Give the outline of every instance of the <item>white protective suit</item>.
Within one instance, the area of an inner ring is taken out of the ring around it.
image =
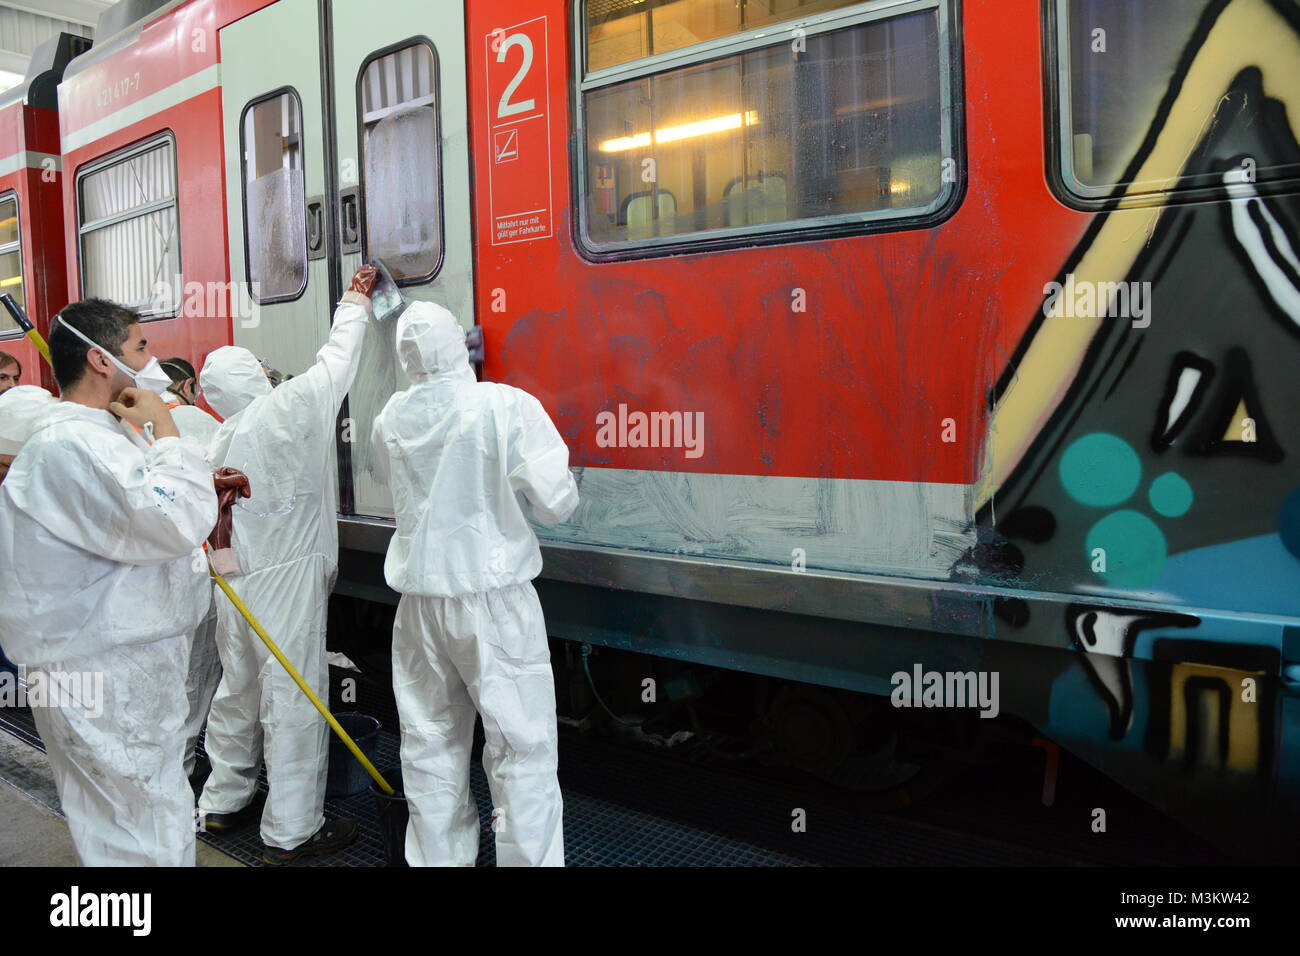
[[[0,455],[17,456],[34,430],[40,419],[58,400],[46,390],[38,386],[20,385],[9,389],[0,396]]]
[[[194,585],[207,593],[208,611],[199,625],[190,635],[189,661],[185,688],[189,708],[185,723],[184,771],[188,777],[195,771],[197,741],[206,723],[212,702],[220,682],[221,664],[216,642],[217,611],[215,583],[205,574]],[[194,438],[206,451],[221,424],[215,417],[199,408],[181,403],[172,408],[171,393],[164,394],[181,437]]]
[[[211,473],[196,442],[168,436],[150,445],[106,411],[70,402],[59,402],[45,414],[0,488],[0,642],[15,661],[28,666],[28,681],[66,682],[55,706],[32,707],[37,727],[47,749],[74,844],[83,865],[194,865],[193,796],[181,768],[188,636],[207,610],[192,580],[206,573],[200,547],[214,526],[218,512]]]
[[[208,451],[214,465],[237,468],[248,476],[252,494],[233,507],[232,543],[242,573],[227,577],[232,587],[317,695],[328,696],[328,668],[325,649],[327,603],[337,571],[337,482],[333,454],[337,415],[356,373],[368,312],[365,306],[346,300],[336,310],[330,338],[309,370],[273,390],[256,358],[246,348],[222,347],[209,355],[199,376],[208,404],[225,419]],[[322,826],[329,726],[225,596],[219,594],[217,641],[224,673],[209,715],[205,748],[213,769],[198,804],[204,813],[234,813],[253,800],[260,761],[265,758],[270,788],[261,823],[261,837],[268,846],[294,850]]]
[[[0,394],[0,456],[11,458],[18,455],[44,414],[57,403],[57,399],[46,390],[37,386],[18,385]],[[12,666],[0,647],[0,669],[12,671]],[[0,480],[8,470],[8,466],[0,461]]]
[[[525,513],[551,526],[568,518],[578,504],[577,487],[568,469],[568,450],[540,402],[528,393],[503,384],[477,382],[468,361],[463,330],[450,313],[435,304],[411,303],[396,329],[398,355],[413,387],[392,397],[375,422],[372,435],[379,469],[388,474],[396,507],[396,528],[385,561],[387,583],[402,594],[393,634],[393,684],[401,721],[403,784],[410,811],[405,854],[410,865],[474,865],[478,849],[478,818],[468,780],[476,708],[483,718],[486,740],[483,760],[493,798],[497,865],[563,865],[562,800],[557,777],[557,728],[553,682],[543,612],[531,582],[542,570],[540,548]]]

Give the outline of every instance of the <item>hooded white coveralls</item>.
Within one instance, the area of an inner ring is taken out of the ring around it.
[[[16,457],[35,429],[41,417],[57,402],[56,398],[43,388],[37,386],[17,385],[0,394],[0,455]],[[0,656],[4,647],[0,644]]]
[[[325,649],[327,605],[337,571],[337,481],[333,456],[338,412],[356,373],[368,308],[349,299],[336,309],[331,335],[311,368],[273,390],[260,364],[247,349],[226,346],[209,354],[199,378],[210,407],[225,419],[208,451],[215,466],[237,468],[248,476],[252,495],[233,507],[232,542],[242,573],[227,576],[232,587],[317,695],[328,696],[328,668]],[[198,804],[203,813],[231,813],[246,807],[254,797],[260,761],[265,757],[270,792],[262,815],[261,837],[268,846],[294,850],[322,826],[328,755],[326,723],[234,607],[222,594],[218,603],[217,643],[224,672],[209,715],[205,748],[213,769]]]
[[[28,666],[28,680],[65,688],[51,706],[32,706],[38,730],[46,746],[73,842],[83,865],[194,865],[193,797],[182,769],[183,723],[188,709],[184,691],[189,635],[208,608],[192,581],[207,572],[200,548],[216,522],[217,506],[211,472],[198,445],[191,439],[168,437],[149,445],[106,411],[62,401],[45,414],[0,489],[0,642],[16,662]]]
[[[557,728],[553,681],[543,613],[531,581],[542,569],[539,545],[526,514],[550,525],[566,520],[578,505],[578,489],[568,469],[568,449],[538,399],[505,384],[477,382],[468,360],[463,329],[445,308],[417,301],[402,314],[396,331],[398,356],[413,386],[393,396],[375,422],[372,435],[380,471],[389,474],[396,510],[396,529],[384,563],[387,583],[402,594],[393,634],[393,683],[401,721],[403,782],[410,813],[405,850],[409,865],[474,865],[478,850],[478,818],[468,779],[476,709],[483,717],[486,741],[483,760],[491,789],[498,865],[563,865],[562,800],[557,777]]]
[[[195,585],[208,593],[208,610],[200,624],[190,635],[190,653],[186,681],[186,694],[189,708],[185,723],[186,742],[184,756],[184,769],[187,776],[195,770],[197,740],[204,727],[221,675],[221,665],[216,644],[217,609],[215,597],[227,600],[223,595],[217,595],[215,584],[209,579],[202,579]],[[181,437],[195,438],[206,451],[221,424],[216,418],[196,406],[180,404],[170,410]]]

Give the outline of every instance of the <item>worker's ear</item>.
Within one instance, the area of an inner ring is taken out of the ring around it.
[[[106,357],[101,349],[97,347],[92,347],[87,350],[87,363],[94,372],[111,380],[116,370],[116,366]]]

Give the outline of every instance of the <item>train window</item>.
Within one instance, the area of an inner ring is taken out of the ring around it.
[[[1072,195],[1086,201],[1103,200],[1122,186],[1128,196],[1218,185],[1223,173],[1186,174],[1186,152],[1172,151],[1166,164],[1149,168],[1145,181],[1134,181],[1129,168],[1152,127],[1170,89],[1188,65],[1187,58],[1202,43],[1225,39],[1207,36],[1201,21],[1222,14],[1224,5],[1217,0],[1056,0],[1054,12],[1058,124],[1053,138],[1064,187]],[[1265,105],[1261,98],[1220,88],[1198,109],[1216,111],[1221,116],[1236,113],[1243,128],[1263,125]],[[1293,158],[1259,156],[1251,158],[1250,175],[1262,182],[1300,175]]]
[[[103,297],[135,309],[145,318],[176,315],[182,298],[174,141],[168,135],[115,154],[80,172],[77,180],[82,297]]]
[[[245,250],[247,274],[254,300],[262,304],[291,301],[302,295],[307,283],[307,248],[301,107],[297,92],[290,89],[273,93],[250,102],[244,109],[241,125],[241,149],[244,189]]]
[[[587,68],[592,71],[682,48],[698,43],[730,36],[746,30],[769,26],[854,5],[862,0],[695,0],[588,0],[585,8]]]
[[[955,194],[947,3],[909,4],[909,12],[891,15],[874,4],[858,4],[778,32],[761,30],[687,47],[675,54],[626,63],[583,78],[580,116],[584,149],[582,222],[584,245],[597,254],[659,246],[831,227],[855,229],[892,220],[924,220],[940,213]],[[716,23],[718,3],[658,4],[646,12],[645,36],[660,37],[660,23],[691,23],[687,8]],[[737,15],[739,26],[761,21],[746,11],[763,7],[763,22],[844,4],[742,3]],[[609,9],[589,0],[585,23],[611,24]],[[680,6],[681,18],[665,21],[662,16]]]
[[[442,259],[442,210],[439,119],[437,97],[438,64],[434,50],[424,42],[416,42],[388,52],[380,52],[363,64],[358,80],[358,106],[362,133],[364,257],[381,259],[400,285],[429,281],[437,272]]]
[[[11,293],[20,305],[25,305],[21,254],[19,238],[18,206],[16,196],[11,193],[0,198],[0,294]],[[4,309],[0,309],[0,334],[19,332],[19,327]]]

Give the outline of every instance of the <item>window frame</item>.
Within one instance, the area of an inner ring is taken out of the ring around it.
[[[304,295],[310,281],[310,261],[307,240],[307,225],[305,219],[303,225],[303,281],[295,293],[262,298],[256,294],[251,277],[251,252],[249,240],[249,224],[247,190],[247,148],[245,127],[249,112],[257,106],[287,94],[291,96],[297,109],[300,126],[300,160],[304,183],[304,218],[306,214],[306,191],[307,149],[305,119],[300,95],[294,86],[286,85],[253,98],[246,103],[240,114],[239,126],[240,192],[243,238],[244,264],[244,280],[247,284],[250,297],[259,306],[294,302]]]
[[[10,243],[0,243],[0,255],[14,252],[18,253],[20,274],[24,291],[24,310],[30,310],[30,304],[27,300],[27,292],[25,276],[26,271],[23,253],[23,234],[21,220],[21,206],[17,189],[12,188],[0,192],[0,203],[12,200],[15,207],[16,229],[17,239]],[[0,331],[0,341],[14,341],[27,337],[21,328],[17,328]]]
[[[174,208],[176,217],[176,254],[178,274],[166,280],[179,279],[180,293],[174,310],[161,312],[146,312],[128,303],[120,303],[136,312],[141,323],[175,318],[181,315],[184,305],[184,266],[179,196],[181,181],[179,174],[177,141],[173,129],[167,128],[135,143],[88,161],[78,167],[75,179],[78,279],[78,286],[83,299],[87,296],[84,257],[84,238],[87,233],[168,208]],[[86,178],[156,148],[163,143],[171,146],[175,188],[174,195],[168,200],[157,201],[132,212],[94,221],[94,227],[88,230],[83,220],[83,185]]]
[[[446,257],[445,201],[443,167],[442,134],[443,127],[441,85],[441,63],[436,44],[426,35],[415,35],[376,50],[365,57],[358,69],[355,85],[358,173],[358,210],[360,234],[360,253],[363,261],[369,261],[370,256],[368,227],[366,171],[366,132],[364,116],[363,84],[366,72],[372,64],[387,56],[415,46],[423,46],[429,50],[433,60],[432,79],[433,110],[435,119],[435,156],[438,211],[438,254],[431,270],[425,274],[393,280],[398,287],[411,287],[430,283],[441,273]]]
[[[1188,178],[1180,174],[1171,188],[1132,191],[1135,181],[1128,179],[1105,186],[1089,186],[1080,182],[1073,174],[1074,157],[1070,93],[1072,78],[1068,47],[1068,0],[1041,0],[1041,48],[1044,71],[1045,172],[1049,188],[1056,199],[1069,208],[1085,212],[1099,212],[1113,209],[1179,205],[1209,201],[1228,201],[1221,183],[1180,184]],[[1300,176],[1254,182],[1252,186],[1258,196],[1293,193],[1300,189]],[[1144,134],[1135,157],[1122,172],[1123,177],[1134,175],[1148,156],[1152,144],[1149,127]]]
[[[586,0],[573,0],[572,61],[575,65],[571,117],[574,135],[571,222],[575,247],[588,261],[603,262],[651,258],[672,255],[934,228],[953,216],[964,201],[967,185],[964,114],[964,63],[961,36],[960,0],[869,0],[829,12],[752,29],[587,73],[586,26]],[[587,196],[586,94],[609,86],[769,48],[790,39],[796,29],[811,37],[933,9],[938,17],[940,160],[953,159],[955,182],[941,182],[941,193],[924,207],[857,212],[732,227],[663,237],[600,243],[590,239]]]

